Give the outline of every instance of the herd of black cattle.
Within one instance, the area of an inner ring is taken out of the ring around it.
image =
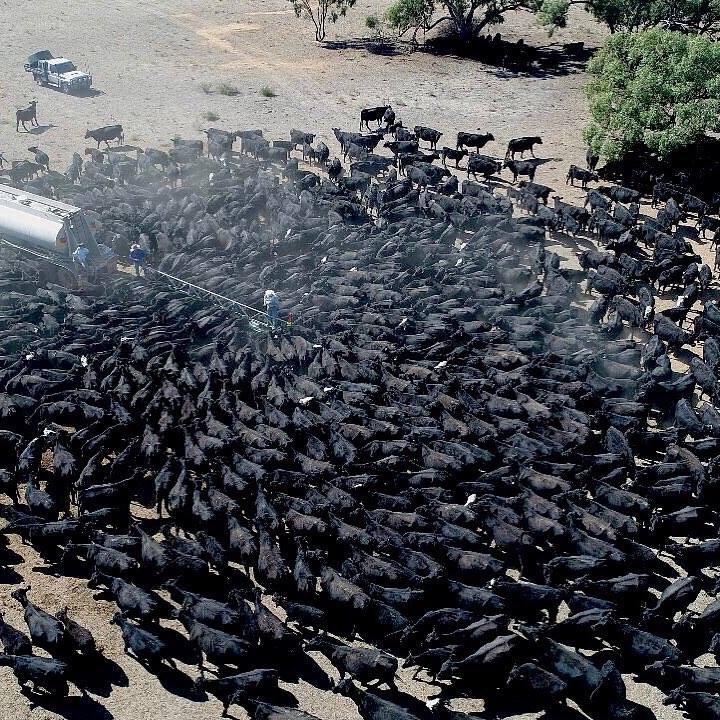
[[[408,135],[384,107],[362,116],[385,124],[367,135],[335,132],[352,163],[350,172],[307,132],[271,144],[258,132],[208,131],[209,143],[176,140],[170,153],[149,149],[136,158],[108,150],[77,158],[66,175],[50,171],[20,185],[64,198],[95,213],[108,245],[148,242],[164,251],[158,270],[258,308],[266,288],[275,289],[291,322],[270,333],[226,304],[211,304],[151,274],[143,281],[115,275],[76,291],[48,282],[48,268],[31,259],[3,253],[0,328],[0,489],[8,498],[4,536],[17,535],[40,554],[51,571],[82,577],[118,605],[115,618],[128,653],[154,673],[188,677],[176,660],[199,669],[192,696],[215,695],[226,708],[237,703],[262,720],[309,720],[277,682],[310,677],[323,689],[308,651],[324,653],[342,676],[333,689],[352,697],[365,720],[459,720],[536,711],[546,717],[609,720],[652,717],[652,712],[626,695],[625,675],[654,685],[691,718],[720,718],[720,670],[707,658],[720,651],[720,605],[715,569],[720,558],[719,380],[720,310],[710,299],[712,274],[686,239],[695,227],[714,230],[713,198],[698,199],[679,177],[657,181],[652,203],[664,202],[657,219],[641,218],[639,192],[610,184],[589,191],[584,208],[568,204],[534,179],[538,161],[513,158],[541,142],[535,137],[511,142],[505,162],[474,153],[467,161],[487,181],[459,181],[418,147],[439,142],[438,132],[420,127]],[[52,614],[33,603],[33,589],[16,589],[30,636],[2,622],[0,659],[37,702],[69,694],[68,682],[88,691],[87,661],[101,652],[90,633],[65,612]],[[606,249],[581,252],[581,270],[567,269],[547,243],[589,243],[585,230],[597,231]],[[395,686],[399,661],[437,689],[428,705]],[[441,156],[458,162],[493,136],[464,136]],[[483,714],[469,716],[450,707],[458,696],[484,700]],[[595,182],[597,158],[588,157],[589,169],[571,168],[567,181]],[[327,166],[329,179],[290,156],[301,145],[305,157]],[[656,313],[654,297],[681,290],[676,306]],[[497,180],[504,165],[528,181],[514,186]],[[392,159],[371,151],[391,131]],[[595,293],[593,305],[583,308],[584,292]]]

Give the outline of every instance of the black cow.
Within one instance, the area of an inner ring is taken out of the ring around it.
[[[290,134],[290,140],[294,147],[294,150],[297,146],[310,145],[313,143],[316,136],[315,134],[297,130],[295,129],[291,129]]]
[[[685,194],[684,190],[666,182],[657,182],[653,188],[652,201],[652,207],[655,207],[659,201],[666,201],[672,198],[682,198]]]
[[[468,179],[471,173],[477,178],[477,175],[480,174],[488,178],[492,175],[500,172],[502,168],[502,164],[498,161],[487,156],[474,154],[469,156],[467,171]]]
[[[549,193],[553,191],[551,188],[543,185],[525,181],[520,181],[519,186],[539,200],[542,200],[544,206],[548,204]]]
[[[696,213],[700,221],[708,211],[708,204],[703,201],[699,198],[690,194],[685,194],[682,203],[682,208],[686,213],[691,212]]]
[[[527,176],[531,182],[534,180],[538,165],[538,161],[506,160],[503,167],[509,169],[513,176],[513,184],[517,181],[518,176]]]
[[[599,155],[594,153],[589,147],[586,153],[586,161],[587,169],[593,172],[596,170],[600,157]]]
[[[699,230],[701,233],[703,238],[705,238],[707,230],[709,230],[715,234],[720,228],[720,218],[705,215],[700,219]]]
[[[468,155],[468,151],[464,149],[454,149],[446,146],[441,149],[441,154],[443,165],[445,165],[448,158],[455,161],[455,167],[458,168],[459,166],[459,161],[464,157]]]
[[[110,140],[117,140],[119,145],[124,144],[124,135],[122,125],[118,124],[116,125],[106,126],[92,130],[86,130],[85,139],[91,138],[97,142],[97,147],[99,148],[101,142],[105,142],[108,147]]]
[[[422,126],[414,126],[414,132],[418,140],[423,140],[430,143],[430,148],[435,149],[439,140],[443,133],[431,128]]]
[[[172,140],[174,150],[183,158],[192,159],[196,159],[202,156],[204,149],[202,140],[186,140],[175,137]]]
[[[469,148],[473,148],[478,152],[490,141],[494,141],[495,139],[491,133],[481,134],[458,132],[456,149],[460,150],[465,147]]]
[[[562,199],[558,196],[553,196],[554,208],[559,214],[564,223],[566,217],[572,218],[579,226],[582,229],[586,228],[590,218],[590,214],[587,209],[574,206],[568,203],[562,202]]]
[[[233,143],[238,136],[238,133],[228,131],[214,128],[210,128],[202,132],[208,136],[208,156],[216,156],[219,149],[221,156],[223,152],[231,152]],[[243,137],[243,144],[247,141],[249,137],[254,137],[255,134]],[[211,154],[211,145],[213,151]]]
[[[360,130],[362,130],[364,125],[369,129],[369,122],[373,121],[377,122],[379,127],[386,113],[392,110],[391,106],[379,106],[377,107],[362,109],[360,119]]]
[[[542,139],[538,136],[529,136],[512,139],[509,141],[506,154],[506,158],[510,158],[514,159],[517,152],[521,152],[521,158],[523,157],[525,151],[529,151],[534,158],[534,144],[542,144]]]
[[[641,192],[634,190],[622,186],[612,185],[610,186],[603,186],[599,187],[599,191],[616,202],[626,203],[639,203],[641,198]]]
[[[566,179],[566,184],[574,185],[574,180],[579,180],[583,189],[585,189],[590,181],[597,181],[598,177],[597,173],[587,170],[582,169],[575,165],[570,165]]]
[[[19,125],[22,124],[25,131],[27,131],[26,122],[30,122],[32,126],[38,126],[36,112],[37,100],[32,100],[27,108],[18,109],[16,112],[16,131],[19,131]]]
[[[402,153],[417,153],[419,146],[417,141],[390,141],[383,144],[387,148],[396,156]]]

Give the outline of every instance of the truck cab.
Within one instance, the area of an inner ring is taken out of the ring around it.
[[[24,69],[32,74],[36,82],[41,85],[55,87],[66,93],[70,93],[89,89],[92,84],[92,77],[88,74],[77,69],[74,63],[66,58],[56,58],[48,51],[41,51],[29,57]]]

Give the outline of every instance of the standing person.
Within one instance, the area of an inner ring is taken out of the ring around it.
[[[80,243],[76,249],[73,253],[72,257],[74,262],[79,265],[85,270],[89,269],[90,255],[90,251],[85,243]]]
[[[147,251],[137,243],[134,243],[131,247],[129,258],[133,263],[136,277],[140,277],[140,270],[142,269],[144,275],[146,275],[145,263],[148,255]]]
[[[422,215],[427,215],[429,196],[427,189],[423,188],[419,195],[418,202],[419,210]]]
[[[269,326],[274,329],[277,325],[279,310],[279,299],[275,291],[269,289],[265,291],[264,300],[264,304],[268,318]]]

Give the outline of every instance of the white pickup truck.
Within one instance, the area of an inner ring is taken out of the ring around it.
[[[56,87],[66,93],[71,93],[89,89],[92,84],[92,76],[79,70],[71,61],[65,58],[55,58],[49,51],[45,50],[31,55],[24,67],[27,72],[31,72],[35,81],[40,85]]]

